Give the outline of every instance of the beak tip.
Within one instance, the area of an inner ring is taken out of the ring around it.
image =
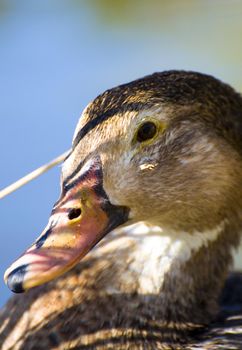
[[[7,285],[12,292],[17,293],[21,293],[25,291],[25,290],[23,287],[23,283],[25,275],[28,265],[26,264],[27,265],[22,265],[16,268],[9,273],[7,271],[5,274],[4,279]]]

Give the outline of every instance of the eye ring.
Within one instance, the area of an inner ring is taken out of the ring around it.
[[[147,121],[143,123],[139,128],[136,135],[136,141],[140,143],[147,141],[154,138],[154,137],[157,133],[157,126],[154,122],[150,121]]]
[[[68,219],[71,220],[78,219],[76,218],[80,217],[81,213],[81,209],[79,208],[72,208],[68,213]]]

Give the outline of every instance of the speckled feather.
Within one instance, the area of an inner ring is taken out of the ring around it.
[[[241,349],[242,337],[241,333],[242,325],[242,274],[231,274],[220,298],[221,311],[211,324],[204,329],[194,326],[193,321],[189,324],[166,322],[159,316],[163,314],[161,299],[159,295],[144,295],[131,292],[116,293],[111,290],[105,291],[107,278],[112,280],[117,272],[112,260],[113,255],[107,255],[102,261],[98,256],[88,257],[70,272],[57,280],[27,292],[24,296],[16,296],[10,300],[0,315],[0,341],[3,345],[1,350],[12,349],[16,350],[69,349],[94,349],[98,350],[111,349],[125,350],[132,349],[136,350],[141,349],[153,350],[158,349]],[[122,258],[127,259],[129,251],[119,252]],[[176,339],[182,340],[183,344],[177,343]],[[203,273],[203,266],[197,274]]]

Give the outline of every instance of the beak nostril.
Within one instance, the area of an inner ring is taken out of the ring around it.
[[[81,214],[81,209],[79,208],[73,208],[69,210],[68,216],[69,220],[72,220],[78,218]]]

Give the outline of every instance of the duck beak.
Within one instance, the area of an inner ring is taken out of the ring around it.
[[[61,275],[70,269],[80,261],[107,233],[128,220],[128,211],[127,207],[115,206],[111,204],[102,186],[102,172],[100,158],[95,158],[89,165],[88,169],[69,185],[66,185],[61,197],[54,207],[47,226],[40,236],[31,247],[5,271],[4,279],[8,286],[13,292],[20,293],[51,280]]]

